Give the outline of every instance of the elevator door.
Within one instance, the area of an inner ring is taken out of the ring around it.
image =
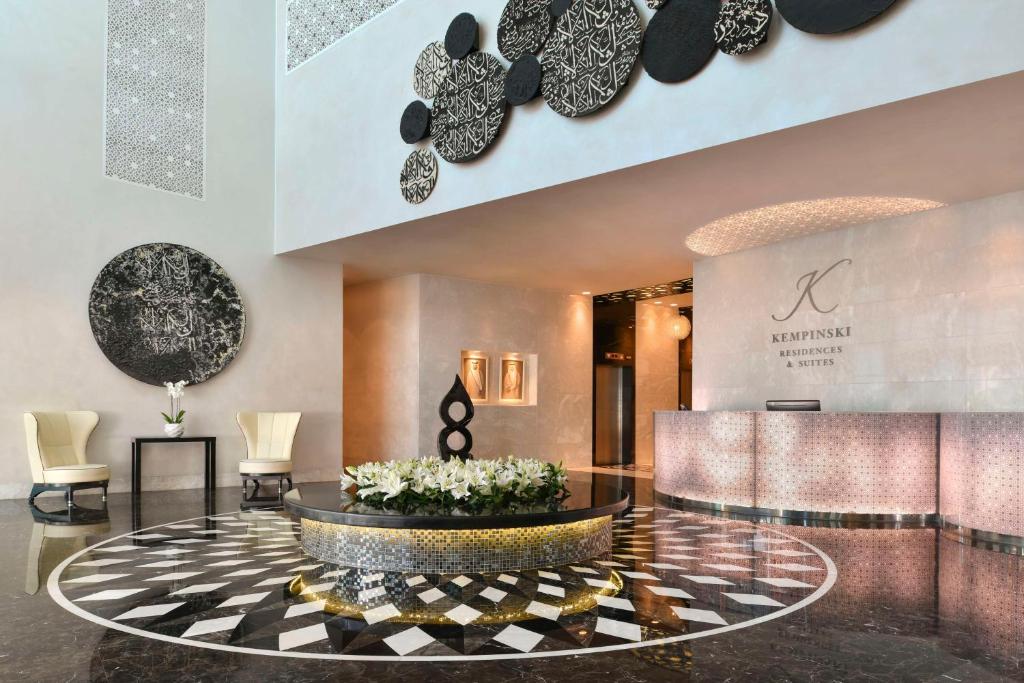
[[[595,434],[594,465],[608,465],[631,464],[633,460],[634,387],[633,368],[608,365],[596,365],[595,370]]]

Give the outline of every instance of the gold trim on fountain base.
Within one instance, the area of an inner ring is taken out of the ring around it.
[[[579,562],[609,552],[612,546],[611,515],[566,523],[513,528],[471,529],[406,529],[353,526],[329,523],[305,518],[301,519],[302,545],[307,553],[319,559],[344,566],[390,571],[435,573],[488,572],[524,570]]]

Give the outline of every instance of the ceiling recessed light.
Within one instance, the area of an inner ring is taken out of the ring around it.
[[[669,305],[672,307],[678,307],[678,305],[677,303],[673,303]]]
[[[654,304],[656,305],[660,305],[664,302],[660,301],[655,301]]]
[[[849,196],[791,202],[753,209],[720,218],[697,229],[685,239],[686,246],[695,253],[707,256],[716,256],[765,245],[784,240],[932,209],[944,206],[941,202],[916,198],[877,196]]]
[[[589,291],[584,291],[583,290],[582,295],[586,296],[590,296],[591,294],[591,292]]]

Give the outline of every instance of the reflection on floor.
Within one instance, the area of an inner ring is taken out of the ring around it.
[[[81,525],[43,521],[19,501],[0,501],[0,533],[6,549],[0,621],[6,655],[0,658],[0,680],[103,680],[162,679],[397,680],[413,675],[482,681],[524,678],[537,681],[611,673],[626,681],[1024,680],[1024,568],[1020,557],[970,548],[939,537],[934,530],[848,530],[757,525],[653,509],[650,481],[624,476],[635,488],[636,508],[618,520],[614,556],[574,566],[493,576],[401,576],[319,565],[297,550],[292,522],[279,513],[240,510],[238,489],[223,489],[207,502],[200,491],[146,492],[134,510],[126,495],[111,495],[108,521],[91,519]],[[51,599],[44,583],[55,566],[77,554],[62,573],[58,591],[91,620],[65,610]],[[351,655],[374,658],[363,661],[246,654],[247,649],[308,657]],[[183,640],[243,649],[231,652],[182,644]],[[452,657],[453,661],[396,661],[403,657]],[[835,583],[827,592],[828,560],[835,561]],[[558,650],[574,650],[571,657],[549,656]]]

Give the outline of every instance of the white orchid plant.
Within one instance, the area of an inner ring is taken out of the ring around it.
[[[185,411],[181,409],[181,400],[183,396],[185,387],[188,384],[183,380],[176,382],[164,382],[171,405],[170,408],[170,413],[161,413],[167,424],[181,424],[185,415]]]
[[[568,475],[563,466],[532,459],[518,459],[511,456],[503,459],[462,461],[456,458],[445,461],[436,456],[404,461],[372,462],[347,468],[340,478],[343,491],[355,487],[358,498],[374,507],[404,511],[419,508],[457,509],[473,512],[489,509],[500,510],[560,501],[569,495],[566,485]]]

